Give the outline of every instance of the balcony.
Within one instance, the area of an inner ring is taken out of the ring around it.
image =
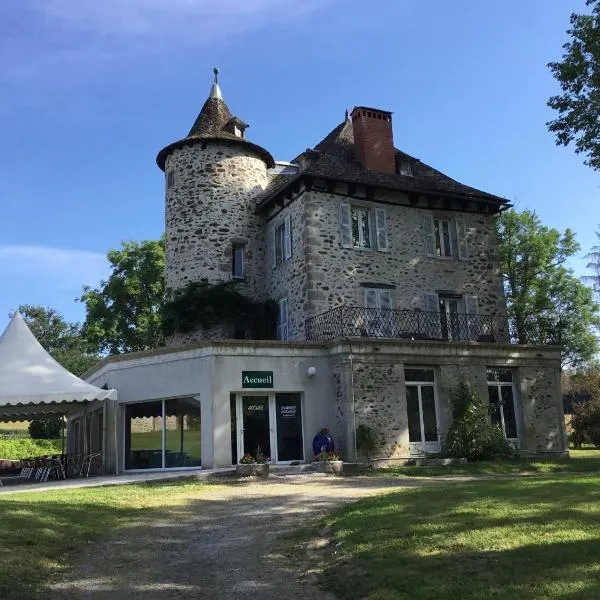
[[[397,310],[342,306],[337,307],[306,320],[305,325],[306,341],[323,341],[346,337],[386,338],[408,340],[429,340],[463,342],[557,344],[558,330],[549,322],[544,325],[537,319],[527,321],[526,328],[519,342],[513,323],[505,316],[494,316],[474,314],[448,314],[416,310]]]

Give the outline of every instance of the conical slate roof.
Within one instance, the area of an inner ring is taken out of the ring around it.
[[[19,313],[15,313],[0,339],[0,417],[17,413],[25,415],[31,412],[45,412],[34,406],[58,403],[81,402],[116,398],[116,390],[104,390],[83,381],[61,366],[39,343]]]
[[[240,119],[232,115],[222,96],[220,88],[216,80],[212,86],[210,93],[192,127],[186,137],[163,148],[159,153],[156,160],[159,167],[164,171],[166,159],[174,150],[187,145],[213,140],[242,145],[261,157],[269,167],[273,167],[275,163],[273,158],[267,150],[235,134],[233,125],[241,126],[244,130],[248,126]]]

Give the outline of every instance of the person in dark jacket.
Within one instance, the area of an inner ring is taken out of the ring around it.
[[[325,452],[335,452],[335,446],[333,438],[329,432],[328,428],[323,428],[314,436],[312,445],[313,449],[313,457],[317,457],[320,453]]]

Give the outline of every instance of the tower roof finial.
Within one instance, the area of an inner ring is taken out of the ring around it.
[[[213,68],[214,78],[214,82],[212,86],[210,91],[209,98],[217,98],[222,100],[222,95],[218,81],[219,70],[217,66]]]

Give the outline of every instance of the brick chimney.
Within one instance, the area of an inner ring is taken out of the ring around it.
[[[355,150],[358,158],[365,169],[381,172],[396,173],[395,155],[393,143],[392,123],[391,112],[361,106],[354,108],[351,114]]]

